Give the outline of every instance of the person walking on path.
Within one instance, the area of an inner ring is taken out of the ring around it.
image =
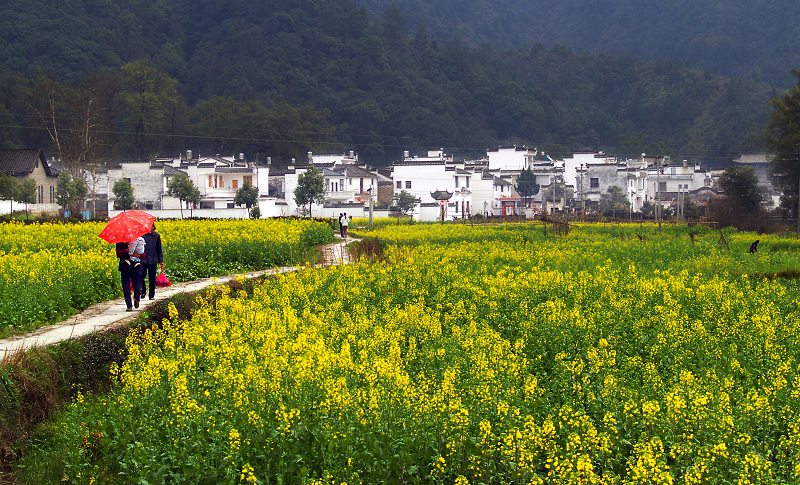
[[[121,278],[121,283],[125,302],[128,311],[133,311],[132,292],[132,285],[133,281],[136,277],[137,272],[135,270],[129,254],[129,243],[123,242],[119,242],[115,244],[116,255],[119,259],[118,268]],[[139,303],[138,293],[135,293],[137,308]]]
[[[338,219],[340,233],[340,237],[344,238],[344,227],[343,223],[344,213],[340,213]]]
[[[137,309],[139,306],[140,296],[142,292],[141,286],[142,280],[142,258],[145,254],[146,244],[143,237],[139,237],[128,244],[128,248],[130,275],[130,283],[133,294],[133,306]],[[128,304],[128,311],[132,310]],[[126,299],[126,304],[129,302]]]
[[[154,300],[156,287],[155,283],[157,274],[157,265],[161,265],[162,273],[164,268],[162,243],[160,236],[156,231],[155,223],[153,223],[150,232],[141,237],[144,239],[146,250],[142,262],[141,299],[145,299],[146,293],[150,300]]]
[[[342,237],[347,239],[348,235],[349,221],[348,217],[346,213],[344,213],[342,219],[341,225],[342,229]]]

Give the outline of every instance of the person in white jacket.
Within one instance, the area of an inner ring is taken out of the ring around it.
[[[146,244],[143,237],[139,237],[128,244],[128,253],[130,261],[131,281],[133,300],[133,306],[138,309],[142,290],[142,257],[144,257],[146,249]]]

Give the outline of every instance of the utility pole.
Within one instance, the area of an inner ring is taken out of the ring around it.
[[[369,227],[372,228],[373,226],[373,204],[372,193],[373,187],[368,188],[369,200]]]
[[[581,162],[580,167],[580,183],[579,190],[581,217],[581,222],[583,222],[585,210],[584,196],[583,181],[583,165]]]
[[[661,208],[660,185],[661,159],[662,158],[657,157],[657,171],[656,194],[656,201],[657,199],[656,208],[656,217],[658,224],[658,231],[661,232]]]
[[[798,187],[799,188],[798,195],[798,199],[797,224],[797,232],[800,233],[800,181]]]

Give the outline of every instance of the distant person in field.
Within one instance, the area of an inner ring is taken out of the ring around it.
[[[340,234],[340,235],[343,239],[345,236],[344,231],[344,227],[343,223],[344,213],[340,213],[338,219]]]
[[[342,237],[347,239],[348,235],[349,219],[346,213],[344,213],[342,219],[341,225],[342,229]]]
[[[146,246],[146,251],[142,259],[142,267],[141,300],[148,294],[150,300],[153,300],[155,296],[157,265],[160,265],[162,271],[164,270],[163,253],[162,244],[160,236],[156,231],[156,227],[153,222],[150,232],[143,236]],[[149,287],[149,295],[147,290]]]
[[[761,240],[756,240],[750,245],[749,250],[750,253],[756,253],[758,248],[757,247],[760,241]]]

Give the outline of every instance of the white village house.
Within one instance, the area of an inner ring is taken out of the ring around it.
[[[302,163],[293,162],[285,169],[273,169],[269,157],[263,165],[246,160],[243,154],[236,156],[193,157],[190,150],[185,156],[160,158],[150,161],[124,161],[108,171],[108,204],[110,215],[114,215],[112,185],[121,178],[127,178],[134,187],[137,208],[153,211],[158,217],[180,217],[180,202],[168,194],[167,185],[172,176],[185,173],[201,191],[201,201],[189,209],[192,216],[248,218],[245,208],[235,206],[234,199],[237,190],[247,184],[258,188],[258,202],[262,217],[301,215],[293,196],[300,176],[312,166],[324,173],[325,203],[312,206],[312,216],[336,218],[342,212],[355,217],[368,216],[370,203],[377,203],[379,187],[387,189],[381,197],[384,208],[374,210],[374,217],[388,217],[392,198],[404,191],[414,196],[418,202],[411,214],[420,221],[447,221],[478,216],[529,216],[566,211],[597,211],[602,197],[610,187],[619,186],[630,205],[629,213],[639,212],[646,203],[677,207],[682,201],[692,200],[702,205],[720,192],[714,181],[718,175],[688,162],[674,163],[667,157],[642,156],[634,159],[618,159],[601,152],[577,152],[558,161],[531,147],[506,146],[488,149],[484,158],[468,161],[457,161],[442,149],[430,150],[423,156],[411,156],[408,150],[382,174],[367,168],[353,151],[342,154],[309,154]],[[516,190],[519,175],[528,168],[533,172],[540,191],[529,198],[522,198]],[[761,185],[772,187],[764,157],[744,156],[737,163],[756,166]],[[778,198],[774,190],[771,200]]]
[[[263,213],[273,214],[278,201],[268,193],[269,167],[246,161],[242,153],[237,157],[202,157],[192,158],[192,151],[187,151],[185,157],[159,157],[152,161],[124,161],[108,171],[109,213],[111,217],[120,211],[113,209],[115,197],[113,193],[113,186],[120,178],[126,178],[132,184],[137,208],[150,211],[159,217],[181,217],[181,202],[168,194],[168,181],[175,175],[186,174],[200,192],[200,203],[183,209],[198,217],[249,218],[246,208],[234,206],[234,198],[237,190],[247,184],[259,189],[258,203]]]

